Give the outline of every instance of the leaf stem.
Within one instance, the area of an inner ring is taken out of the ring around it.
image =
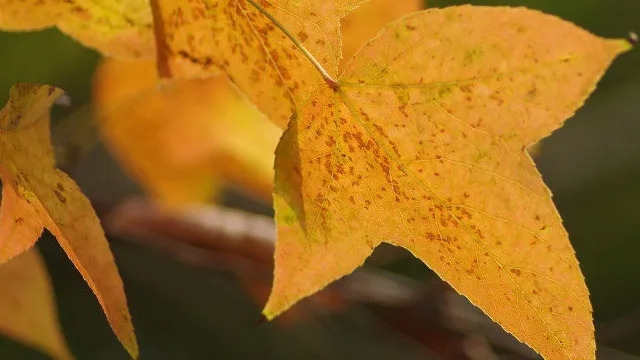
[[[261,13],[271,20],[271,22],[281,30],[296,46],[307,58],[318,71],[321,75],[327,84],[333,89],[340,87],[338,83],[325,69],[320,63],[288,29],[282,24],[261,5],[254,0],[246,0]]]

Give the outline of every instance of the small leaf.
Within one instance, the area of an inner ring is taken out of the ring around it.
[[[382,241],[406,248],[512,334],[549,359],[594,359],[595,346],[589,295],[576,258],[551,196],[524,147],[551,133],[579,108],[616,55],[629,48],[625,41],[601,39],[555,17],[522,8],[464,6],[416,12],[388,26],[349,61],[336,89],[319,87],[290,123],[276,151],[276,181],[274,199],[278,229],[274,286],[263,313],[270,319],[360,265]]]
[[[73,180],[56,168],[50,141],[49,106],[62,94],[61,90],[50,86],[22,83],[14,86],[11,90],[9,102],[0,112],[0,173],[3,185],[3,196],[0,216],[1,234],[8,236],[0,238],[0,263],[5,262],[34,243],[44,227],[52,233],[92,289],[101,305],[114,332],[134,358],[139,354],[121,280],[99,220],[90,203]]]
[[[160,84],[153,62],[105,60],[97,70],[94,83],[94,97],[100,130],[104,139],[130,174],[135,178],[157,199],[169,205],[181,205],[209,200],[221,180],[237,184],[257,196],[270,202],[272,189],[274,151],[281,133],[280,129],[270,122],[233,89],[226,79],[219,77],[203,80],[181,80]]]
[[[0,266],[0,286],[2,290],[0,294],[0,333],[46,353],[56,360],[69,360],[74,359],[66,344],[58,321],[53,289],[43,261],[40,255],[36,249],[27,251],[6,263]]]
[[[105,55],[128,58],[153,58],[155,54],[155,45],[153,36],[151,8],[146,0],[102,0],[98,1],[82,0],[69,1],[65,0],[23,0],[19,1],[9,0],[0,0],[0,29],[14,31],[22,31],[35,30],[56,26],[63,32],[76,39],[86,46],[96,49]]]

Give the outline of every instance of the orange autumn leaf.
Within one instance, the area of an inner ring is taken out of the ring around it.
[[[37,249],[27,251],[6,263],[0,266],[0,286],[2,290],[0,294],[0,333],[13,339],[40,350],[57,360],[70,360],[74,358],[71,354],[66,344],[58,321],[52,285],[47,273],[45,265]]]
[[[276,179],[274,199],[278,229],[274,285],[263,314],[272,319],[298,301],[357,268],[382,241],[407,249],[511,333],[548,359],[594,359],[595,347],[589,294],[569,239],[551,197],[525,147],[550,134],[580,107],[613,59],[630,46],[623,40],[604,40],[558,18],[523,8],[464,6],[418,12],[389,25],[349,61],[335,89],[328,85],[315,91],[286,130],[276,152]]]
[[[151,10],[147,1],[141,0],[102,0],[98,2],[91,0],[76,0],[72,1],[64,0],[0,0],[0,29],[11,31],[31,31],[56,26],[63,32],[76,39],[86,46],[94,48],[105,55],[128,58],[153,58],[155,54],[155,46],[153,34],[153,24]]]
[[[3,186],[3,192],[0,216],[0,263],[7,261],[34,244],[43,228],[47,228],[55,237],[93,291],[102,307],[113,330],[132,356],[137,358],[138,350],[122,284],[110,249],[99,221],[88,199],[84,196],[76,183],[64,173],[56,168],[50,140],[50,122],[49,109],[54,100],[62,95],[62,91],[51,86],[21,83],[12,87],[8,103],[0,112],[0,174]]]
[[[268,201],[271,197],[273,172],[273,153],[281,133],[280,129],[266,119],[228,84],[227,80],[221,77],[204,80],[184,80],[160,84],[153,62],[105,60],[97,70],[94,83],[94,100],[97,111],[98,124],[103,138],[129,173],[136,179],[159,201],[172,205],[183,205],[189,203],[204,202],[212,197],[221,179],[235,184]]]
[[[306,0],[296,1],[274,0],[234,0],[194,1],[152,0],[158,45],[159,68],[163,75],[180,78],[205,77],[222,72],[272,121],[281,127],[285,126],[298,103],[309,95],[322,79],[305,56],[285,34],[264,14],[256,7],[263,7],[307,48],[330,74],[336,74],[341,56],[340,19],[365,0],[334,0],[328,1]]]

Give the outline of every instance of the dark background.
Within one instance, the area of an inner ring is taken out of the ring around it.
[[[590,100],[565,126],[543,141],[536,162],[551,190],[577,253],[592,296],[599,346],[608,351],[601,359],[640,359],[640,339],[640,189],[640,51],[635,50],[616,61]],[[260,304],[251,299],[232,275],[213,269],[190,266],[164,253],[121,239],[111,239],[113,251],[124,281],[142,353],[142,359],[398,359],[438,358],[421,341],[389,326],[369,307],[355,304],[339,310],[312,310],[298,322],[259,323]],[[77,140],[76,136],[92,137],[89,103],[91,75],[99,59],[98,54],[79,45],[55,29],[29,33],[0,33],[0,103],[6,102],[9,86],[19,81],[53,84],[66,90],[73,100],[71,108],[56,110],[55,119],[68,119],[73,115],[72,124],[79,130],[56,132],[54,140],[60,147]],[[126,354],[112,334],[95,298],[52,237],[47,235],[39,241],[54,283],[62,325],[70,347],[79,359],[127,359]],[[601,36],[624,37],[632,30],[640,31],[640,0],[531,0],[527,1],[474,1],[473,4],[522,5],[561,16]],[[138,191],[98,143],[73,169],[72,174],[95,203],[112,204]],[[382,251],[401,253],[388,268],[421,281],[438,281],[430,271],[402,251],[387,248]],[[5,338],[0,338],[0,359],[46,359],[43,355]],[[464,2],[430,0],[430,6],[440,7]],[[522,358],[512,354],[500,358]],[[627,354],[614,354],[612,348]],[[241,203],[230,199],[230,206]]]

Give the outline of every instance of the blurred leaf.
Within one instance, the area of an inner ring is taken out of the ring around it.
[[[0,266],[0,286],[2,290],[0,294],[0,333],[38,349],[48,354],[56,360],[69,360],[73,358],[64,340],[58,321],[52,286],[44,264],[39,253],[36,249],[27,251],[6,263]]]
[[[25,0],[21,1],[5,0],[0,0],[0,29],[14,31],[38,30],[54,26],[89,47],[94,48],[106,55],[130,58],[152,58],[155,54],[155,49],[153,35],[151,10],[146,0],[102,0],[98,2],[87,0],[77,0],[73,1],[57,0],[42,1],[38,0]]]
[[[104,139],[128,172],[144,186],[152,196],[164,203],[175,205],[206,201],[215,193],[221,179],[238,185],[266,201],[270,201],[273,175],[273,155],[281,130],[267,120],[231,87],[224,78],[218,77],[206,80],[188,80],[160,83],[153,62],[105,60],[97,70],[94,83],[94,97],[99,127]]]

